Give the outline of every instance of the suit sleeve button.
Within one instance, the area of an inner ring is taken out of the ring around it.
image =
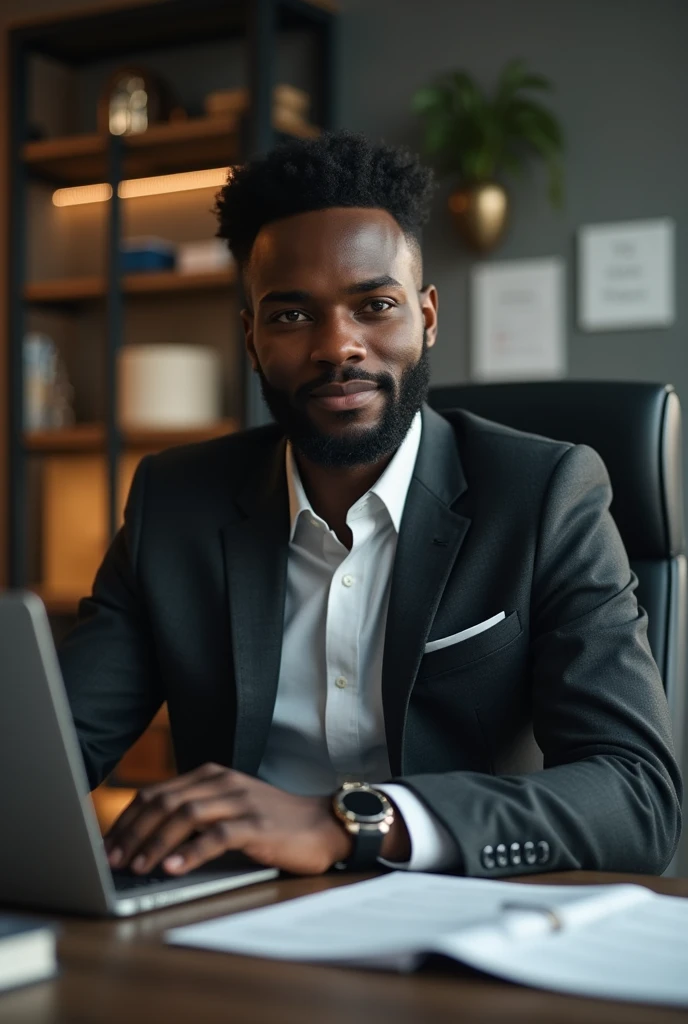
[[[521,850],[521,845],[517,842],[512,842],[509,848],[509,861],[512,866],[517,866],[522,863]]]
[[[509,863],[507,852],[507,848],[505,844],[501,843],[496,846],[496,862],[499,867],[506,867]]]
[[[537,860],[537,854],[535,849],[535,845],[532,841],[528,841],[523,844],[523,856],[526,864],[531,865],[535,864]]]
[[[550,859],[550,844],[546,841],[542,840],[537,843],[537,862],[541,864],[546,864]]]
[[[496,864],[493,847],[490,845],[486,845],[481,852],[481,863],[486,870],[490,870],[495,868]]]

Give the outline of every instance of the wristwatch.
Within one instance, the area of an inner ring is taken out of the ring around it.
[[[366,783],[353,782],[344,784],[332,797],[332,808],[335,815],[353,839],[353,852],[345,862],[337,862],[334,866],[340,869],[357,870],[365,870],[375,867],[384,837],[389,831],[394,821],[394,809],[385,794]]]

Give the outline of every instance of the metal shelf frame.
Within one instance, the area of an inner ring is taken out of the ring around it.
[[[266,152],[277,140],[271,121],[271,103],[279,33],[286,28],[303,28],[314,33],[317,43],[317,92],[319,101],[313,117],[324,131],[337,127],[337,14],[324,3],[304,0],[165,0],[96,13],[36,21],[9,30],[9,228],[10,238],[8,325],[9,395],[9,516],[8,586],[15,588],[28,586],[28,483],[27,460],[31,455],[24,442],[23,413],[23,341],[26,323],[27,213],[28,185],[32,172],[22,156],[28,133],[29,66],[32,56],[41,54],[75,67],[121,54],[126,60],[138,51],[241,37],[245,40],[251,106],[246,122],[240,157],[244,159]],[[108,514],[110,538],[117,530],[117,466],[124,442],[115,415],[118,405],[116,364],[123,341],[125,299],[121,261],[122,211],[117,186],[123,175],[123,139],[111,135],[108,140],[108,181],[112,188],[107,239],[106,350],[106,453],[108,464]],[[261,425],[268,417],[255,376],[244,357],[243,426]]]

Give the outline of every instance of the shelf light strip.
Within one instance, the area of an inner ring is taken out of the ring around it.
[[[118,196],[123,199],[171,193],[196,189],[221,186],[226,183],[231,168],[224,167],[212,169],[125,180],[121,181],[118,187]],[[112,187],[108,184],[95,184],[58,189],[53,193],[52,201],[55,206],[62,207],[108,201],[112,196]]]

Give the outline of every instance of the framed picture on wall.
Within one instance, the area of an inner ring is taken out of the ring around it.
[[[590,225],[580,229],[578,249],[578,319],[581,330],[598,331],[671,326],[675,319],[674,302],[674,224],[669,218],[625,223]]]
[[[545,258],[494,262],[474,266],[471,273],[471,378],[477,381],[502,381],[532,379],[553,379],[563,377],[566,371],[564,270],[564,261],[558,258]]]

